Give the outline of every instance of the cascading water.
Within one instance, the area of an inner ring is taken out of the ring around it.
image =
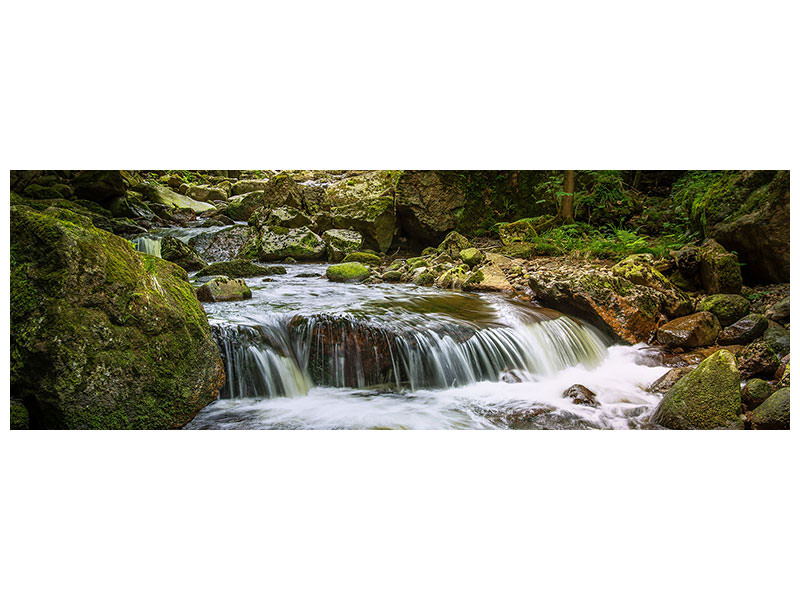
[[[247,280],[253,291],[252,300],[205,305],[225,363],[227,379],[218,400],[205,408],[187,428],[625,428],[640,427],[658,399],[644,389],[667,369],[637,364],[642,352],[636,347],[610,347],[594,329],[569,317],[497,295],[464,293],[410,285],[334,284],[321,277],[324,265],[287,265],[287,275]],[[595,390],[600,407],[573,405],[561,392],[577,382]]]
[[[161,258],[161,239],[150,237],[138,237],[133,240],[137,251]]]

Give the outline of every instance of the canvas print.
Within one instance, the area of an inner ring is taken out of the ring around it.
[[[12,429],[718,429],[745,430],[790,428],[789,171],[485,170],[31,170],[10,172],[10,424]]]

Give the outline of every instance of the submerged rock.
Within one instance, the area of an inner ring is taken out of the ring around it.
[[[266,266],[258,265],[247,260],[240,259],[230,261],[213,263],[200,271],[195,276],[200,277],[222,275],[232,278],[247,278],[280,274],[286,274],[286,268],[279,265]]]
[[[161,241],[161,247],[160,252],[162,258],[178,265],[187,271],[195,271],[201,269],[207,265],[206,261],[192,248],[185,243],[171,236],[165,236]]]
[[[726,350],[720,350],[702,362],[695,370],[681,378],[666,394],[654,413],[654,423],[670,429],[744,429],[744,424],[741,418],[742,406],[739,384],[740,380],[734,356]]]
[[[656,336],[659,343],[672,348],[677,347],[690,348],[712,345],[720,331],[720,326],[716,317],[711,312],[701,312],[670,321],[659,328]]]
[[[355,282],[362,281],[368,277],[370,273],[369,269],[360,262],[347,262],[329,266],[326,271],[326,275],[329,280],[337,282]]]
[[[224,379],[223,366],[206,317],[182,268],[156,257],[136,252],[128,241],[93,227],[89,220],[67,210],[49,209],[44,213],[16,205],[11,211],[11,394],[25,404],[32,428],[179,428],[216,397]]]
[[[790,389],[788,388],[782,388],[773,394],[757,407],[752,413],[750,421],[754,429],[782,429],[786,430],[790,429]]]
[[[574,384],[562,393],[562,398],[570,398],[573,404],[582,405],[586,405],[594,407],[599,407],[600,403],[596,401],[596,394],[584,386],[579,384]]]
[[[252,296],[252,292],[243,279],[234,279],[224,276],[219,276],[200,286],[197,290],[197,296],[199,300],[209,302],[233,301],[250,299]]]

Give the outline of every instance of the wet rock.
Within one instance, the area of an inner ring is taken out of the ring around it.
[[[230,194],[233,196],[243,195],[252,192],[262,192],[267,189],[268,183],[268,179],[246,179],[237,181],[232,184]]]
[[[299,260],[313,260],[322,258],[325,253],[326,246],[323,239],[306,227],[290,229],[279,227],[264,227],[257,230],[248,240],[239,253],[239,257],[267,261],[280,260],[289,257]]]
[[[176,428],[186,423],[203,407],[215,399],[224,379],[224,369],[205,314],[181,268],[167,261],[135,251],[128,241],[94,227],[88,219],[64,209],[50,209],[45,213],[19,206],[11,207],[11,257],[11,394],[29,410],[31,428]]]
[[[692,281],[699,276],[700,268],[700,261],[698,249],[695,245],[687,245],[678,250],[670,251],[670,255],[674,260],[679,273],[688,281]]]
[[[466,264],[471,267],[475,267],[483,261],[484,257],[483,252],[476,248],[467,248],[459,252],[459,258]]]
[[[744,408],[751,411],[769,397],[774,391],[773,386],[768,382],[758,378],[754,378],[749,380],[742,389],[742,400]]]
[[[570,398],[573,404],[584,405],[595,407],[599,407],[600,403],[596,401],[596,394],[584,386],[579,384],[574,384],[562,393],[562,398]]]
[[[366,266],[359,262],[346,262],[329,266],[326,271],[326,275],[329,280],[336,282],[357,282],[362,281],[368,277],[370,272]]]
[[[671,429],[744,429],[744,423],[740,417],[742,409],[739,374],[734,356],[726,350],[720,350],[702,362],[695,370],[681,378],[666,394],[654,413],[653,419],[656,424]]]
[[[782,388],[773,394],[758,406],[752,413],[750,417],[750,421],[753,429],[762,430],[773,430],[777,429],[786,430],[790,429],[790,389],[788,388]]]
[[[457,216],[465,204],[464,190],[457,174],[446,171],[404,171],[400,176],[395,189],[395,195],[397,206],[397,216],[400,225],[415,245],[432,244],[441,240],[445,233],[455,228],[458,223]]]
[[[670,318],[685,316],[692,312],[692,303],[688,296],[674,287],[670,281],[658,270],[653,256],[649,254],[635,254],[627,257],[612,267],[612,274],[616,276],[627,280],[634,284],[651,288],[663,294],[662,309]]]
[[[700,263],[700,276],[703,287],[711,294],[738,294],[742,287],[742,279],[741,270],[736,255],[728,251],[712,238],[703,243],[698,252]]]
[[[515,370],[509,370],[503,372],[500,377],[500,380],[505,383],[520,383],[524,380],[522,376]]]
[[[455,260],[459,259],[460,250],[465,250],[471,247],[469,240],[459,233],[454,231],[448,234],[438,247],[439,252],[447,254],[451,259]]]
[[[381,277],[383,281],[390,282],[396,282],[400,281],[403,277],[403,272],[394,270],[390,270],[383,273]]]
[[[664,394],[668,391],[684,376],[693,371],[695,367],[691,366],[674,367],[658,379],[648,388],[648,392],[656,394]]]
[[[658,343],[671,347],[691,348],[713,344],[720,331],[720,326],[716,317],[711,312],[701,312],[670,321],[659,328],[656,336]]]
[[[264,207],[263,191],[255,191],[230,197],[227,207],[224,210],[224,215],[235,221],[248,221],[257,209]]]
[[[220,202],[224,202],[228,200],[228,194],[225,189],[206,185],[189,185],[185,195],[197,201],[211,204],[215,204]]]
[[[780,358],[769,346],[762,337],[749,344],[737,354],[737,362],[739,370],[743,379],[749,379],[755,377],[762,377],[766,379],[772,379],[780,364]]]
[[[363,238],[361,234],[352,230],[336,229],[331,229],[326,231],[322,234],[322,238],[325,242],[327,246],[327,257],[330,262],[341,262],[348,253],[358,251],[361,247],[363,242]]]
[[[718,338],[719,345],[746,344],[761,336],[767,330],[768,322],[763,315],[752,313],[737,321],[721,331]]]
[[[310,226],[314,223],[310,217],[298,209],[291,207],[280,207],[270,208],[262,207],[255,210],[248,220],[248,224],[256,227],[275,226],[289,228],[297,228],[305,226]]]
[[[732,294],[716,294],[708,296],[701,301],[698,306],[698,310],[710,312],[716,316],[724,328],[730,325],[747,315],[750,308],[750,301],[740,295]]]
[[[224,276],[220,276],[213,279],[197,288],[197,296],[199,300],[209,302],[234,301],[245,300],[252,297],[252,292],[243,279],[232,279]]]
[[[215,276],[222,275],[232,278],[248,278],[273,275],[286,273],[285,267],[278,265],[262,266],[243,259],[236,259],[234,260],[214,263],[205,267],[196,274],[197,277]]]
[[[431,285],[435,282],[436,278],[434,271],[425,267],[421,267],[413,270],[412,281],[417,285],[426,286]]]
[[[206,261],[192,248],[185,243],[171,236],[165,236],[161,241],[161,257],[180,266],[187,271],[195,271],[201,269],[207,265]]]
[[[790,297],[786,295],[786,297],[772,305],[767,311],[765,316],[769,319],[781,323],[789,322],[790,318]]]
[[[513,292],[513,287],[510,283],[501,269],[497,266],[493,264],[487,264],[471,273],[463,283],[464,290],[481,291],[490,291]]]
[[[774,322],[768,322],[764,336],[767,345],[781,358],[789,354],[790,350],[790,332],[780,325]]]
[[[188,243],[204,260],[210,263],[229,261],[235,259],[251,235],[251,230],[248,226],[236,225],[214,232],[203,233],[190,239]]]
[[[367,265],[376,266],[381,264],[381,260],[380,257],[369,252],[353,252],[348,254],[344,257],[343,261],[348,262],[358,262]]]
[[[159,205],[171,213],[179,209],[184,209],[198,214],[215,210],[215,206],[209,203],[201,202],[175,192],[171,189],[161,185],[148,182],[143,182],[134,187],[135,191],[141,193],[145,201],[151,205]]]
[[[439,287],[446,289],[462,289],[470,274],[469,269],[464,265],[458,265],[445,271],[437,278],[436,285]]]

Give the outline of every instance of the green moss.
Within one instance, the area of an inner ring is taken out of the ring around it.
[[[381,258],[372,253],[360,251],[361,252],[354,252],[346,255],[343,260],[345,262],[357,262],[369,265],[376,266],[381,264]]]
[[[272,266],[263,266],[252,263],[249,260],[238,259],[231,261],[214,263],[197,272],[196,277],[223,275],[234,278],[248,278],[262,276],[266,276],[286,273],[285,267],[276,265]]]
[[[406,263],[411,270],[416,269],[422,267],[428,267],[429,265],[428,259],[421,257],[415,257],[407,259]]]
[[[459,257],[463,262],[472,267],[477,266],[484,258],[484,254],[479,249],[475,248],[470,248],[463,250],[459,253]]]
[[[362,281],[368,277],[370,272],[368,268],[363,264],[359,262],[346,262],[329,266],[326,271],[326,275],[329,280],[337,282],[345,282]]]
[[[750,302],[745,298],[739,295],[733,294],[715,294],[706,297],[698,304],[698,311],[709,311],[716,316],[723,327],[731,324],[743,317],[749,312]]]

